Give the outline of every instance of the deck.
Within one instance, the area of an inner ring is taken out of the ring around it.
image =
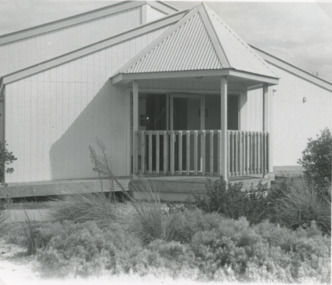
[[[141,189],[148,183],[151,185],[152,190],[158,192],[161,200],[170,201],[186,201],[193,194],[204,194],[208,180],[214,181],[220,179],[215,176],[155,176],[151,177],[138,178],[126,177],[119,178],[120,184],[127,190],[133,190],[136,198],[142,199],[145,195],[136,189]],[[100,179],[80,179],[76,180],[58,180],[45,182],[23,183],[12,184],[6,187],[0,187],[0,197],[6,197],[7,195],[12,198],[25,198],[52,196],[102,192],[101,191]],[[229,179],[231,183],[242,182],[244,189],[248,189],[252,184],[255,185],[260,182],[270,184],[270,180],[260,177],[248,176],[246,177],[238,177]],[[109,179],[102,179],[104,192],[109,192]],[[114,183],[114,191],[121,191],[120,187]]]

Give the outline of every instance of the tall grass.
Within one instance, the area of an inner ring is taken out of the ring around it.
[[[174,240],[181,233],[181,217],[175,213],[169,213],[166,208],[161,202],[158,194],[152,181],[142,179],[140,184],[133,185],[134,191],[140,195],[140,199],[131,198],[127,204],[127,211],[125,216],[128,218],[130,229],[132,231],[137,235],[144,244],[149,243],[157,239],[168,241]]]
[[[312,221],[315,221],[319,228],[326,233],[331,234],[331,203],[329,198],[320,195],[314,187],[303,182],[289,184],[284,191],[283,197],[275,201],[275,208],[278,216],[278,220],[285,225],[292,228],[296,228],[302,226],[306,227],[310,225]]]
[[[60,198],[53,200],[52,204],[51,215],[55,221],[71,220],[75,222],[82,223],[88,221],[94,221],[101,227],[107,226],[110,223],[116,219],[117,209],[117,204],[113,202],[109,201],[103,193],[95,193],[91,194],[86,194],[70,195]]]

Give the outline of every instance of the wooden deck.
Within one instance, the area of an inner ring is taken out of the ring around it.
[[[65,195],[85,193],[90,193],[101,192],[101,187],[99,179],[80,179],[74,180],[55,180],[53,181],[41,182],[21,183],[11,184],[6,187],[2,186],[0,188],[0,197],[3,197],[7,195],[12,198],[33,197],[49,196],[58,195]],[[127,191],[128,189],[128,185],[130,181],[131,177],[120,177],[119,181]],[[102,179],[104,191],[108,191],[109,187],[109,179]],[[114,191],[120,191],[120,188],[114,182]]]
[[[134,191],[135,198],[142,199],[146,198],[147,193],[143,190],[148,187],[149,184],[151,189],[147,189],[147,192],[151,191],[158,192],[160,199],[166,201],[185,201],[189,199],[194,194],[206,194],[206,185],[208,180],[215,181],[219,179],[219,177],[211,176],[212,177],[204,176],[199,177],[185,176],[163,176],[159,177],[149,177],[132,179],[129,185],[129,189]],[[249,189],[251,185],[257,185],[260,181],[261,183],[271,185],[271,180],[266,178],[250,176],[240,177],[230,179],[230,183],[235,183],[239,182],[243,183],[243,189]]]
[[[154,192],[157,192],[161,200],[168,201],[186,201],[194,194],[202,194],[206,193],[206,185],[209,180],[214,181],[220,179],[215,176],[153,176],[151,177],[138,178],[126,177],[122,177],[118,180],[126,190],[132,190],[136,198],[143,199],[146,195],[147,184],[149,184]],[[10,185],[6,187],[0,187],[0,197],[4,197],[7,195],[12,198],[36,197],[64,195],[101,192],[100,179],[81,179],[79,180],[59,180],[46,182],[20,183]],[[248,189],[252,184],[255,185],[260,182],[270,184],[271,180],[260,177],[251,176],[230,178],[230,183],[243,182],[243,189]],[[103,179],[104,192],[109,191],[109,179]],[[114,182],[114,191],[121,191],[121,189]]]

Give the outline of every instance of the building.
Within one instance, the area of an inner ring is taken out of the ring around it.
[[[133,2],[125,1],[97,10],[0,37],[1,117],[0,126],[1,136],[18,159],[13,165],[14,173],[6,175],[5,180],[8,184],[44,182],[95,178],[89,155],[89,145],[94,145],[96,137],[102,140],[108,149],[114,174],[119,177],[130,177],[134,175],[165,176],[223,176],[227,179],[250,177],[273,178],[274,174],[299,169],[297,162],[309,138],[314,136],[326,127],[332,129],[332,84],[308,73],[278,58],[244,42],[205,3],[188,10],[180,11],[162,2]]]

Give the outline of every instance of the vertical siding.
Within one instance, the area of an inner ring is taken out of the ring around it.
[[[95,177],[90,160],[88,148],[89,144],[94,145],[96,136],[103,140],[109,152],[113,166],[114,174],[119,175],[130,175],[130,100],[129,91],[125,88],[111,85],[109,77],[131,58],[163,32],[164,28],[67,63],[21,80],[10,84],[6,86],[6,138],[11,149],[18,159],[13,165],[15,172],[6,176],[7,183],[17,182],[44,181],[55,179],[82,178]]]
[[[0,76],[19,70],[80,48],[85,46],[105,39],[125,31],[136,27],[140,25],[140,8],[133,9],[118,13],[77,25],[58,30],[45,34],[21,40],[0,46]]]
[[[240,103],[241,107],[240,112],[240,122],[241,130],[250,131],[262,131],[263,105],[263,91],[261,87],[257,89],[248,91],[246,95],[244,93],[240,98]]]
[[[273,87],[276,91],[273,97],[273,144],[274,166],[280,166],[297,165],[297,160],[301,157],[301,153],[307,145],[308,138],[313,137],[314,139],[319,132],[327,126],[332,131],[332,92],[324,89],[298,77],[286,71],[271,65],[271,69],[281,78],[278,86]],[[305,96],[306,102],[302,102]]]

